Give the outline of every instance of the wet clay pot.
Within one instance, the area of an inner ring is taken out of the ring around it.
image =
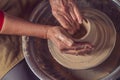
[[[79,70],[80,69],[87,69],[92,68],[97,66],[107,59],[111,53],[111,52],[113,49],[115,45],[116,39],[116,31],[114,26],[112,22],[108,17],[108,16],[98,10],[91,8],[84,8],[80,10],[82,11],[81,12],[83,16],[86,20],[83,20],[83,26],[84,26],[86,30],[86,34],[85,35],[81,37],[80,35],[83,34],[80,31],[75,34],[74,35],[78,38],[74,38],[73,37],[74,41],[79,42],[88,42],[92,44],[93,46],[94,44],[94,50],[92,52],[88,53],[84,53],[84,55],[77,55],[79,56],[64,53],[60,51],[52,41],[48,40],[48,43],[49,49],[52,55],[56,61],[65,67],[71,69]]]

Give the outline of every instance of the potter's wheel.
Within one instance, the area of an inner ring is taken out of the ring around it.
[[[72,69],[86,69],[94,67],[100,64],[105,60],[108,58],[111,53],[112,49],[113,50],[116,40],[116,33],[115,28],[111,20],[103,13],[99,11],[94,9],[88,8],[89,9],[85,9],[81,10],[82,14],[83,14],[84,18],[88,19],[89,22],[87,23],[90,24],[86,27],[91,27],[89,31],[88,30],[85,36],[86,37],[81,38],[80,40],[84,42],[84,41],[86,42],[90,42],[93,46],[94,44],[95,49],[89,54],[83,55],[85,56],[81,55],[77,56],[63,53],[61,53],[59,49],[50,41],[48,41],[48,43],[49,49],[52,55],[55,59],[57,61],[62,65],[65,67]]]
[[[87,7],[88,8],[92,8],[97,9],[101,11],[111,18],[111,19],[114,24],[117,31],[117,36],[116,43],[115,47],[109,57],[101,64],[93,68],[88,69],[76,70],[72,70],[64,67],[59,64],[53,57],[49,51],[47,41],[43,39],[32,37],[30,37],[26,36],[22,37],[23,50],[25,58],[30,68],[37,77],[41,80],[116,80],[116,78],[120,77],[120,56],[119,52],[120,46],[120,12],[119,7],[116,7],[113,3],[113,1],[105,0],[78,0],[78,3],[81,10],[82,7],[82,9]],[[55,23],[57,23],[52,15],[48,0],[43,0],[42,2],[38,4],[36,8],[34,10],[30,18],[30,21],[35,23],[53,25],[60,25]]]

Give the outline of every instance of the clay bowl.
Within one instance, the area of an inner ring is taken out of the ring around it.
[[[62,66],[54,59],[49,50],[47,40],[44,40],[39,38],[24,36],[22,37],[23,51],[25,58],[29,66],[35,75],[42,80],[97,80],[101,79],[110,80],[110,79],[114,80],[120,76],[119,74],[120,68],[120,56],[119,52],[120,42],[120,27],[119,29],[120,23],[120,16],[119,7],[115,5],[113,1],[95,0],[80,0],[78,1],[79,7],[80,9],[87,8],[92,8],[97,9],[101,11],[107,15],[112,21],[114,24],[117,31],[117,37],[115,46],[109,57],[102,63],[98,66],[89,69],[81,70],[72,70]],[[59,25],[59,24],[52,15],[48,0],[43,0],[43,2],[39,3],[37,7],[34,10],[30,18],[30,21],[36,23],[42,24]]]

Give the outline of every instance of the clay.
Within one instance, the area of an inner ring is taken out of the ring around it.
[[[84,35],[80,36],[77,35],[77,39],[74,38],[75,41],[82,42],[82,41],[84,42],[88,42],[92,44],[93,46],[94,44],[95,49],[89,54],[83,55],[85,56],[81,55],[77,56],[63,53],[50,41],[48,41],[48,43],[49,49],[54,59],[59,63],[65,67],[71,69],[77,69],[75,70],[82,69],[87,69],[95,67],[99,65],[107,59],[111,53],[111,52],[113,49],[115,45],[116,39],[116,32],[114,26],[112,22],[107,16],[108,15],[106,15],[100,11],[96,10],[97,9],[87,8],[89,9],[85,9],[81,11],[83,14],[83,15],[87,21],[87,23],[84,21],[83,23],[86,29],[86,33],[84,30]],[[81,32],[80,33],[81,35]]]

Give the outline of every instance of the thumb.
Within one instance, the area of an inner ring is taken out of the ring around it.
[[[72,46],[74,42],[72,39],[67,36],[63,35],[65,34],[61,34],[57,36],[58,39],[68,46]]]

